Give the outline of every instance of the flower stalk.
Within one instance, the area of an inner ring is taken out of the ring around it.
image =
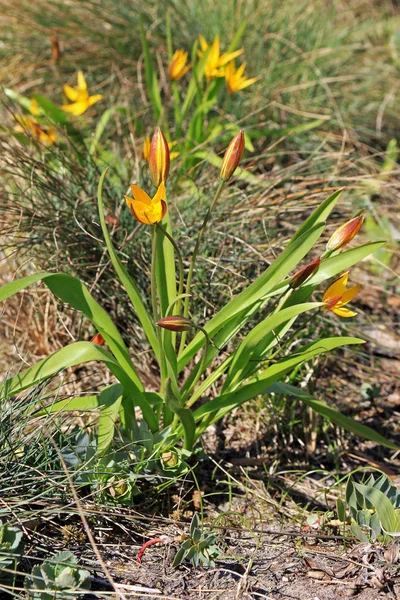
[[[186,285],[186,292],[187,296],[185,297],[183,315],[186,319],[189,315],[190,303],[190,291],[197,258],[201,242],[213,210],[221,194],[225,181],[221,179],[211,204],[207,212],[202,225],[199,231],[192,257],[190,262]],[[182,335],[179,352],[183,351],[185,344],[187,335],[185,331]]]

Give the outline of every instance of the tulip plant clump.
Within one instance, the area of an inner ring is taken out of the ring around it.
[[[141,380],[140,361],[134,362],[120,333],[108,315],[82,282],[70,275],[42,272],[9,283],[0,290],[1,301],[41,280],[58,298],[83,314],[99,332],[92,340],[72,343],[3,382],[1,392],[3,398],[11,398],[71,367],[94,361],[103,363],[113,375],[115,381],[97,394],[55,401],[55,392],[47,392],[51,402],[34,406],[32,417],[63,411],[88,411],[99,408],[97,456],[107,456],[120,446],[133,449],[129,457],[137,459],[139,446],[141,458],[162,471],[185,466],[204,431],[239,406],[260,396],[271,394],[294,395],[330,420],[358,434],[392,447],[382,436],[350,419],[285,381],[293,370],[323,354],[341,347],[363,343],[362,339],[341,336],[319,339],[311,343],[296,344],[295,351],[284,345],[284,335],[296,336],[296,318],[307,313],[316,320],[320,314],[335,313],[341,317],[352,317],[355,313],[346,307],[358,292],[358,285],[346,290],[349,268],[382,246],[383,242],[374,242],[349,249],[345,248],[362,226],[363,216],[358,214],[335,232],[319,257],[299,268],[300,264],[315,248],[341,192],[332,193],[303,223],[283,251],[268,268],[205,323],[196,321],[191,314],[192,284],[196,276],[196,263],[215,206],[241,160],[245,144],[242,130],[233,138],[223,158],[219,182],[199,230],[192,255],[188,256],[175,240],[167,200],[167,182],[170,166],[169,145],[159,128],[150,143],[149,166],[156,192],[149,194],[133,183],[126,203],[134,218],[150,231],[152,239],[151,274],[151,313],[147,311],[145,304],[111,240],[104,212],[103,195],[107,169],[102,173],[98,188],[99,219],[107,250],[116,274],[123,286],[140,323],[159,371],[159,376],[147,390]],[[324,292],[319,289],[322,283],[340,275]]]

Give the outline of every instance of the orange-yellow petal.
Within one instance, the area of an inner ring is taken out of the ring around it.
[[[357,313],[346,308],[342,307],[334,307],[330,310],[336,314],[341,317],[345,317],[346,318],[355,316]]]
[[[148,194],[138,186],[134,184],[131,184],[131,190],[135,201],[140,202],[146,205],[150,205],[152,201]],[[125,198],[129,198],[126,195]]]
[[[101,94],[97,94],[99,95],[90,96],[88,99],[88,106],[91,106],[99,101],[103,98],[103,95]]]
[[[79,116],[83,114],[87,110],[88,106],[87,102],[77,102],[67,105],[65,105],[61,106],[62,110],[66,111],[64,112],[69,112],[75,116]]]
[[[78,87],[80,91],[87,91],[87,85],[82,71],[78,71],[77,79],[78,81]]]
[[[361,286],[357,285],[350,288],[343,293],[340,303],[344,305],[350,302],[356,296],[359,291]]]
[[[333,297],[337,297],[341,298],[345,290],[348,279],[348,272],[346,272],[329,286],[325,292],[322,300],[324,302],[328,299]]]
[[[72,102],[73,102],[77,101],[78,97],[78,91],[74,88],[68,85],[63,85],[63,91],[65,96]]]
[[[153,203],[157,203],[163,201],[165,201],[166,197],[166,190],[164,182],[161,182],[161,183],[158,188],[157,191],[152,200]]]
[[[236,51],[222,54],[218,62],[218,66],[223,66],[237,57],[242,54],[244,50],[242,49]]]
[[[200,34],[198,40],[199,38],[200,45],[203,52],[206,52],[208,48],[208,44],[204,37]]]

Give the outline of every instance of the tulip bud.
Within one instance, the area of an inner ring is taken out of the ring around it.
[[[189,319],[176,315],[171,316],[163,317],[156,324],[158,326],[168,330],[178,332],[188,331],[194,326]]]
[[[244,133],[242,129],[232,140],[229,145],[226,151],[224,156],[220,173],[220,177],[223,181],[227,181],[231,178],[239,164],[244,151],[245,145]]]
[[[308,278],[312,274],[317,270],[321,262],[321,258],[319,257],[305,266],[296,273],[292,277],[289,284],[292,289],[295,289],[302,285]]]
[[[105,344],[105,340],[104,339],[100,333],[97,333],[90,341],[95,344],[101,346],[102,346]]]
[[[158,187],[163,182],[165,182],[168,176],[170,164],[170,154],[167,141],[160,128],[157,128],[150,145],[149,158],[149,167],[152,180],[155,186]]]
[[[55,34],[52,40],[52,46],[51,50],[52,54],[52,58],[55,64],[59,64],[61,56],[60,44],[58,39],[57,34]]]
[[[338,250],[343,247],[353,239],[360,229],[363,223],[364,219],[364,215],[360,215],[355,217],[349,221],[340,226],[333,234],[329,240],[326,247],[327,251],[333,251]]]

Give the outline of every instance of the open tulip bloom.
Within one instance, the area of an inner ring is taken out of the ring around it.
[[[346,308],[345,305],[349,303],[356,296],[360,289],[359,285],[354,286],[346,290],[349,272],[346,272],[329,286],[325,292],[322,300],[325,305],[325,310],[329,310],[341,317],[354,317],[357,313]]]
[[[131,184],[131,189],[133,198],[125,195],[125,200],[133,215],[138,221],[144,224],[151,225],[161,222],[165,215],[167,210],[167,206],[165,201],[166,195],[166,191],[164,183],[161,183],[152,199],[148,195],[145,191],[135,184]]]
[[[364,343],[359,338],[345,336],[323,337],[316,332],[314,341],[304,341],[300,334],[294,350],[290,339],[296,336],[296,319],[306,313],[316,317],[321,308],[345,317],[355,315],[345,307],[356,295],[359,285],[346,290],[348,271],[327,288],[321,303],[312,301],[312,296],[321,284],[360,261],[382,246],[384,242],[372,242],[309,262],[308,255],[316,255],[316,246],[325,229],[326,222],[340,195],[339,191],[326,198],[303,223],[285,248],[257,278],[242,289],[204,323],[198,323],[190,307],[194,294],[201,294],[193,283],[196,277],[196,262],[215,205],[238,165],[244,149],[243,131],[236,135],[225,154],[221,178],[200,222],[193,250],[184,252],[185,235],[175,239],[166,201],[165,181],[168,175],[170,149],[161,131],[157,130],[153,150],[153,181],[159,182],[153,199],[137,185],[131,184],[132,196],[125,197],[133,216],[144,225],[154,225],[151,230],[152,247],[147,259],[151,266],[150,285],[140,289],[127,269],[127,255],[115,245],[108,229],[103,200],[103,190],[107,169],[101,175],[98,188],[99,221],[109,256],[117,277],[126,291],[139,325],[146,354],[153,356],[151,389],[146,389],[148,370],[144,378],[140,358],[131,355],[124,338],[106,311],[92,296],[88,286],[73,276],[61,273],[37,273],[9,283],[0,288],[0,301],[41,280],[62,301],[82,313],[98,333],[90,342],[80,341],[69,344],[32,366],[21,370],[0,385],[0,399],[10,399],[58,374],[61,370],[96,361],[108,368],[112,376],[102,390],[94,395],[58,401],[46,406],[33,407],[33,417],[69,410],[85,411],[99,408],[97,455],[107,460],[110,452],[130,446],[135,453],[139,439],[141,462],[134,469],[165,475],[165,453],[174,452],[177,457],[175,471],[177,475],[188,470],[187,460],[196,449],[199,438],[206,429],[245,403],[270,394],[283,394],[295,397],[336,424],[391,448],[398,448],[374,431],[339,413],[331,407],[291,384],[293,371],[328,351]],[[143,297],[148,288],[151,299],[151,310]],[[298,270],[304,259],[307,265]]]
[[[208,56],[205,68],[205,74],[208,80],[217,77],[224,77],[225,73],[221,68],[223,67],[243,53],[243,49],[231,52],[220,54],[220,45],[219,36],[217,35],[214,40]],[[199,40],[201,48],[199,52],[200,58],[209,49],[209,45],[203,36],[199,35]]]
[[[171,80],[178,80],[182,78],[190,69],[191,65],[187,64],[188,56],[188,52],[178,48],[175,52],[169,65],[168,72]]]
[[[242,63],[242,64],[237,70],[235,66],[235,62],[233,59],[225,68],[225,77],[228,89],[231,94],[248,87],[252,85],[260,79],[257,77],[247,79],[244,74],[246,66],[246,63]]]
[[[100,94],[92,96],[89,95],[86,82],[82,71],[79,71],[77,76],[78,84],[75,88],[68,85],[63,85],[63,91],[65,95],[71,102],[71,104],[64,105],[61,107],[64,111],[69,112],[75,116],[79,116],[86,112],[89,107],[101,100],[104,97]]]

